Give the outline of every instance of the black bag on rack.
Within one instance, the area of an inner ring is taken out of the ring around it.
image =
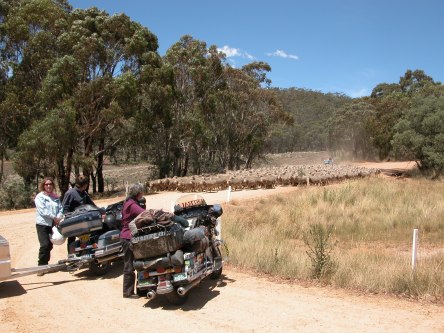
[[[174,224],[170,226],[162,227],[156,224],[157,231],[139,236],[132,237],[131,240],[132,250],[134,255],[134,259],[138,259],[151,258],[179,250],[183,244],[183,239],[184,229],[178,224]]]

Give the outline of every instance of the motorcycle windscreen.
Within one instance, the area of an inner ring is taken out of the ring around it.
[[[174,212],[175,214],[187,209],[206,206],[207,204],[203,197],[201,195],[195,194],[190,194],[182,196],[175,201],[174,206]]]

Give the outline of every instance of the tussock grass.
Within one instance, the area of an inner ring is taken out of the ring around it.
[[[290,279],[308,280],[313,276],[312,263],[307,254],[308,249],[303,239],[313,225],[333,225],[332,241],[335,245],[331,254],[332,268],[329,274],[321,276],[320,281],[337,287],[375,293],[387,293],[440,302],[444,302],[444,183],[415,179],[404,181],[389,181],[379,178],[352,181],[327,187],[301,187],[291,194],[266,197],[256,202],[238,202],[224,206],[223,236],[230,249],[230,260],[232,264]],[[412,231],[415,227],[419,229],[419,260],[414,274],[411,269],[411,253]]]

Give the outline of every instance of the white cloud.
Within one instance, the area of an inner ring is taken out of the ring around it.
[[[223,52],[226,56],[227,58],[234,57],[239,57],[246,58],[251,60],[255,59],[255,57],[248,53],[241,50],[237,48],[233,48],[228,46],[229,45],[226,45],[221,48],[216,49],[220,52]]]
[[[236,48],[232,48],[227,45],[226,45],[221,48],[218,48],[218,51],[221,52],[225,53],[227,57],[241,56],[240,50]]]
[[[254,60],[256,58],[254,56],[250,55],[250,54],[245,52],[244,55],[245,57],[251,60]]]
[[[369,94],[368,90],[364,88],[363,88],[359,90],[350,91],[346,94],[353,98],[363,97],[364,96],[368,96]]]
[[[287,54],[285,51],[277,49],[275,52],[271,53],[267,53],[267,56],[274,56],[278,57],[291,59],[294,60],[298,60],[299,58],[299,57],[295,55]]]
[[[228,58],[227,61],[228,59],[228,63],[230,63],[233,68],[237,68],[237,64],[235,60],[232,58]]]

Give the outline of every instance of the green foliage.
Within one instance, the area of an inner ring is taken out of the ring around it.
[[[27,208],[31,206],[33,202],[33,196],[29,186],[27,186],[21,179],[11,178],[6,178],[0,187],[0,209],[7,209],[9,210],[14,209],[18,209]]]
[[[392,92],[384,92],[384,94],[378,95],[374,98],[368,99],[369,103],[373,104],[374,108],[373,114],[369,117],[367,125],[368,132],[373,145],[378,151],[378,155],[380,159],[385,159],[391,155],[393,149],[391,143],[394,132],[394,126],[400,119],[402,110],[406,108],[410,103],[410,99],[404,95],[400,93],[400,88],[397,84],[397,89]]]
[[[334,266],[331,256],[334,246],[331,240],[333,228],[332,224],[325,226],[319,223],[309,225],[308,230],[304,231],[303,238],[304,242],[308,248],[307,254],[311,260],[312,266],[312,276],[318,280],[322,277],[326,277],[332,273]]]
[[[19,139],[17,152],[14,156],[14,170],[28,182],[36,178],[36,176],[57,175],[57,162],[66,159],[72,150],[75,143],[76,133],[75,118],[76,114],[74,109],[68,105],[63,106],[49,111],[43,119],[36,121],[21,135]]]
[[[400,78],[399,83],[402,92],[411,95],[420,91],[428,84],[433,84],[434,82],[432,78],[424,73],[425,72],[421,70],[417,70],[413,71],[411,70],[407,70],[403,77]]]
[[[339,94],[328,94],[300,89],[271,89],[268,73],[272,70],[268,63],[252,62],[240,68],[232,68],[215,46],[186,35],[168,49],[164,57],[159,57],[157,36],[124,14],[111,15],[94,7],[86,9],[73,9],[66,0],[0,0],[0,157],[2,166],[8,149],[16,150],[16,166],[28,184],[36,175],[48,172],[57,177],[62,193],[67,190],[70,176],[81,173],[92,178],[93,191],[104,192],[103,164],[107,157],[127,161],[147,160],[157,166],[157,177],[174,176],[252,167],[254,161],[269,152],[320,150],[329,151],[351,149],[356,157],[372,157],[375,147],[381,159],[393,155],[392,140],[395,132],[394,127],[401,119],[402,111],[409,108],[413,98],[440,97],[444,92],[444,88],[421,70],[407,70],[397,84],[378,83],[369,98],[355,99]],[[413,142],[425,157],[421,159],[421,167],[438,173],[441,153],[420,137]],[[63,112],[74,113],[69,119],[70,130],[56,129],[57,141],[52,134],[39,139],[38,134],[45,126],[63,127],[56,119],[56,113],[63,117]],[[397,144],[397,153],[416,157],[411,151]],[[438,143],[443,139],[435,135],[434,141]],[[0,167],[0,182],[3,175]]]
[[[114,192],[118,183],[118,179],[116,177],[108,176],[109,177],[105,177],[105,179],[106,187],[108,192]]]
[[[392,146],[393,138],[395,131],[395,126],[401,119],[403,110],[410,108],[413,99],[419,97],[438,96],[443,94],[442,85],[433,81],[431,77],[426,75],[423,70],[407,70],[405,74],[400,79],[398,84],[390,84],[382,83],[376,86],[372,91],[371,98],[367,99],[367,102],[373,104],[375,111],[368,124],[369,137],[373,144],[378,150],[379,156],[381,159],[393,156],[395,152]],[[400,156],[398,150],[397,154]]]
[[[331,135],[331,129],[328,121],[335,116],[336,112],[349,102],[351,99],[343,95],[335,94],[324,94],[319,92],[302,89],[289,88],[291,89],[275,89],[279,102],[283,107],[283,111],[291,116],[292,121],[285,124],[274,124],[272,130],[272,134],[267,141],[270,150],[274,153],[292,151],[325,151],[331,149],[335,143],[335,139]]]
[[[421,170],[432,170],[434,178],[440,175],[444,172],[444,96],[435,97],[434,95],[427,97],[415,97],[411,107],[404,112],[401,119],[395,127],[395,133],[392,144],[398,157],[416,160]]]

